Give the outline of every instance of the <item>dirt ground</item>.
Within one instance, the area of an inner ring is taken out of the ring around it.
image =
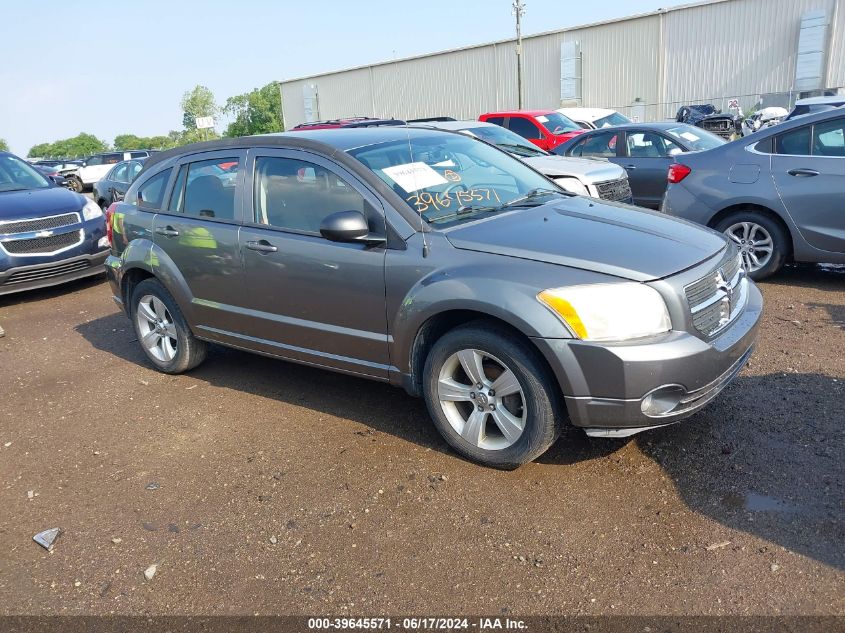
[[[100,279],[0,299],[0,439],[0,614],[310,614],[314,615],[467,614],[845,614],[845,358],[845,271],[805,267],[790,269],[763,287],[767,313],[752,363],[719,399],[685,423],[623,441],[590,439],[572,428],[538,461],[513,472],[498,472],[465,462],[449,450],[428,421],[423,402],[384,385],[216,347],[205,364],[188,375],[170,378],[147,365],[130,326]],[[64,530],[51,554],[32,541],[33,534],[55,526]],[[158,566],[152,581],[143,576],[152,563]]]

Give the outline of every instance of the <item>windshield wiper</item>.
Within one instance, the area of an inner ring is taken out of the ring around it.
[[[498,208],[503,209],[522,205],[535,199],[536,198],[548,195],[575,195],[565,191],[546,188],[535,188],[523,196],[512,200],[503,204]]]
[[[498,143],[499,146],[506,149],[507,151],[511,151],[531,156],[536,155],[541,155],[545,154],[541,150],[521,145],[509,143]]]

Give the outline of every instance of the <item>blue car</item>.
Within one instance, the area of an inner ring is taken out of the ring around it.
[[[103,273],[103,264],[109,248],[103,211],[97,204],[81,195],[58,186],[18,157],[6,152],[0,152],[0,295],[44,287]]]

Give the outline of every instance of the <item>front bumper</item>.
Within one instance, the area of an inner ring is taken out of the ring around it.
[[[595,436],[623,437],[648,429],[676,422],[691,415],[711,401],[739,372],[750,357],[756,337],[762,312],[762,297],[755,285],[749,283],[749,297],[744,310],[731,325],[713,340],[707,341],[684,331],[673,331],[656,339],[615,344],[602,344],[560,339],[534,339],[538,346],[549,361],[560,383],[571,422]],[[678,402],[666,411],[655,412],[649,408],[647,399],[650,394],[669,394]]]
[[[56,285],[103,273],[103,267],[108,251],[103,251],[93,254],[88,254],[72,257],[58,261],[14,267],[0,272],[0,295],[4,295]]]

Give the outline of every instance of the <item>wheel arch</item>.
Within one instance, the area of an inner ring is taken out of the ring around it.
[[[453,308],[441,311],[428,317],[416,331],[409,353],[409,372],[404,385],[407,391],[413,395],[418,396],[422,394],[422,381],[426,359],[436,342],[447,333],[458,327],[475,322],[481,326],[499,331],[522,342],[529,353],[533,355],[547,372],[552,384],[557,384],[554,371],[543,354],[526,333],[511,323],[499,317],[475,308]]]

